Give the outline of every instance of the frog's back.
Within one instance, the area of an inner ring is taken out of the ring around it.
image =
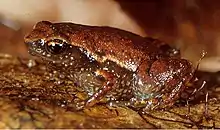
[[[135,34],[130,32],[115,28],[109,27],[89,26],[77,24],[69,23],[54,23],[53,26],[56,30],[57,31],[63,35],[65,35],[68,39],[74,46],[78,46],[83,48],[88,51],[91,51],[88,53],[93,53],[96,57],[102,59],[103,61],[108,60],[113,61],[120,65],[133,71],[136,71],[137,67],[141,64],[141,62],[145,60],[149,61],[156,58],[159,55],[160,51],[158,47],[157,49],[157,46],[153,44],[151,39],[148,39]]]
[[[158,50],[155,45],[152,44],[152,39],[145,38],[136,34],[127,31],[112,27],[104,26],[91,26],[78,24],[68,23],[56,23],[52,24],[58,29],[56,30],[61,30],[59,31],[65,35],[68,35],[69,38],[71,38],[71,41],[82,40],[78,42],[86,41],[85,42],[84,46],[98,45],[102,46],[104,44],[110,49],[112,45],[113,48],[117,47],[116,49],[122,50],[130,48],[133,50],[139,50],[146,53],[152,53]],[[123,47],[124,48],[119,48],[119,47]]]

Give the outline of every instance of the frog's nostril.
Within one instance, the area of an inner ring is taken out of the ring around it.
[[[25,42],[26,47],[29,49],[34,47],[35,46],[37,45],[33,42]]]

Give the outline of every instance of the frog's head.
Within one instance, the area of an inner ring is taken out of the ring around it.
[[[28,48],[30,54],[39,57],[43,59],[43,61],[44,61],[62,66],[68,66],[73,65],[74,61],[81,60],[82,60],[83,55],[81,55],[82,52],[80,51],[78,47],[72,46],[64,34],[60,33],[60,30],[57,29],[54,25],[54,24],[47,21],[41,21],[36,24],[33,29],[29,34],[25,36],[24,40],[26,45]]]

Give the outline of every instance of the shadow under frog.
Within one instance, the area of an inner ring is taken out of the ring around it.
[[[145,38],[130,32],[110,27],[89,26],[71,23],[53,23],[46,21],[42,21],[37,23],[33,29],[24,39],[30,54],[40,57],[46,62],[53,66],[55,70],[70,78],[81,88],[88,94],[88,98],[82,107],[90,107],[94,105],[104,98],[106,98],[108,102],[122,102],[134,108],[143,108],[147,110],[166,108],[172,106],[187,86],[186,85],[193,77],[194,70],[191,63],[185,59],[181,59],[178,50],[172,48],[160,41],[152,38]]]

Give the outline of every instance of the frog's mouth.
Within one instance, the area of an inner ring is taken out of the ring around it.
[[[35,50],[35,49],[30,48],[29,47],[28,52],[31,56],[36,57],[33,59],[37,59],[41,61],[41,62],[52,63],[61,64],[61,61],[57,60],[53,60],[52,58],[45,56]]]
[[[43,43],[40,45],[39,46],[39,42],[41,42],[43,41],[36,40],[38,41],[30,42],[25,42],[26,48],[27,46],[28,52],[29,54],[35,57],[41,58],[45,63],[45,61],[48,62],[52,62],[60,64],[58,63],[63,62],[65,61],[62,61],[58,60],[60,59],[55,60],[52,54],[50,54],[47,52],[46,51],[44,47]]]

